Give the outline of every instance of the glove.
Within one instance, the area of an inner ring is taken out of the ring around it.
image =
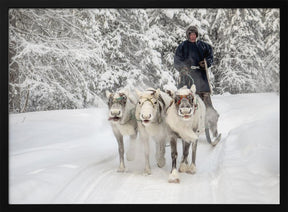
[[[205,69],[205,62],[204,61],[200,61],[199,64],[199,65],[201,69]]]

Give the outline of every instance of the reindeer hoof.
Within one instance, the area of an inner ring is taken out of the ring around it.
[[[179,172],[188,172],[186,171],[190,168],[188,168],[188,164],[183,162],[184,163],[181,163],[179,168]]]
[[[125,167],[119,167],[117,170],[117,172],[124,172],[125,171]]]
[[[144,175],[151,175],[151,169],[146,169],[148,168],[144,169]]]
[[[191,174],[195,174],[196,172],[196,166],[193,164],[191,164],[187,171],[186,172],[186,173]]]
[[[175,169],[169,174],[168,181],[170,183],[180,183],[180,181],[178,173],[176,169]]]
[[[168,179],[168,182],[171,183],[180,183],[180,179]]]
[[[166,162],[165,158],[160,158],[157,163],[158,167],[160,168],[164,167]]]

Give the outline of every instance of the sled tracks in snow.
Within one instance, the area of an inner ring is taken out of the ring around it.
[[[106,165],[110,162],[113,162],[116,155],[113,155],[102,160],[98,162],[93,163],[83,167],[77,172],[72,175],[71,178],[66,181],[61,187],[55,195],[55,196],[51,201],[51,203],[63,203],[67,204],[72,203],[85,203],[92,193],[95,187],[103,188],[103,180],[113,176],[111,173],[116,172],[114,169],[110,169],[111,165]]]

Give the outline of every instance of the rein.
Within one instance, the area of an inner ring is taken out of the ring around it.
[[[192,85],[195,84],[194,81],[194,80],[191,75],[189,75],[188,71],[184,70],[181,70],[180,72],[181,76],[184,76],[188,77],[192,82],[191,86]],[[181,81],[185,80],[181,77]]]

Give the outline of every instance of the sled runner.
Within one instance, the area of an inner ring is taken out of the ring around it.
[[[219,134],[217,133],[219,132],[215,133],[219,135],[216,135],[215,137],[215,141],[214,139],[212,142],[210,134],[210,130],[208,126],[207,128],[206,126],[205,131],[206,138],[208,142],[209,143],[214,146],[216,146],[219,142],[221,139],[221,133]],[[209,77],[208,68],[206,58],[204,58],[205,70],[209,86],[210,90],[210,94],[212,95],[213,90],[212,90]]]
[[[210,130],[209,128],[205,128],[205,132],[206,138],[208,142],[209,143],[213,146],[216,146],[219,142],[221,139],[221,133],[217,135],[215,139],[212,141],[211,138],[210,134]]]

